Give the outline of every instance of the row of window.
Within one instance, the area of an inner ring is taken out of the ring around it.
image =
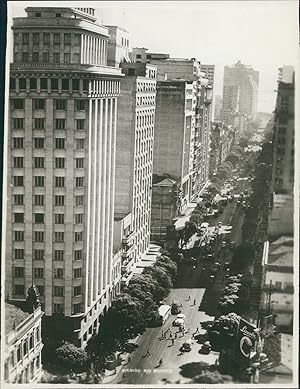
[[[15,44],[17,43],[21,34],[22,44],[27,46],[31,40],[33,44],[37,44],[43,41],[43,44],[50,44],[52,40],[53,44],[59,44],[62,42],[67,45],[71,45],[71,37],[72,39],[72,44],[77,45],[81,45],[81,34],[61,33],[55,33],[51,34],[47,32],[41,33],[37,32],[31,33],[22,33],[14,32],[14,40]]]
[[[34,157],[33,160],[33,167],[36,168],[45,168],[45,157]],[[23,168],[24,166],[24,157],[13,157],[13,167],[16,168]],[[61,157],[55,158],[54,159],[54,167],[57,168],[65,168],[66,163],[65,165],[66,158]],[[44,186],[45,177],[43,176],[35,176],[34,179],[34,185],[37,186]],[[75,168],[79,169],[84,168],[84,158],[75,158]],[[19,185],[16,182],[15,186],[23,186],[23,184]],[[18,181],[17,176],[16,177],[15,175],[14,180]]]
[[[57,206],[64,206],[65,204],[65,195],[54,195],[54,205]],[[14,195],[13,196],[13,204],[16,205],[24,205],[24,195],[22,194],[16,194]],[[45,205],[45,195],[34,195],[33,200],[33,204],[36,205]],[[75,206],[83,206],[84,204],[84,195],[75,195],[74,198]]]
[[[33,350],[40,341],[41,340],[40,331],[40,327],[38,327],[33,331],[31,332],[29,336],[22,341],[18,346],[16,352],[16,354],[13,350],[10,354],[10,363],[11,367],[14,367],[16,363],[20,362],[28,353],[29,351]],[[39,362],[40,364],[40,359],[38,354],[37,359],[37,369],[41,368],[40,367]],[[20,285],[14,285],[16,286],[14,287],[18,286]]]
[[[146,82],[142,81],[144,82],[137,82],[137,91],[140,92],[155,92],[156,90],[156,82]]]
[[[25,51],[27,52],[17,53],[19,52],[14,52],[14,63],[22,62],[25,63],[31,62],[36,63],[63,63],[68,64],[73,63],[80,64],[80,53],[73,53],[71,58],[71,53],[65,53],[61,54],[60,52],[54,52],[51,59],[49,52],[43,52],[41,53],[37,51],[32,53],[32,57],[30,59],[29,52]]]
[[[34,231],[33,237],[33,241],[36,242],[45,242],[45,238],[46,232],[42,231]],[[24,241],[25,232],[22,229],[21,231],[17,230],[18,231],[14,231],[14,241]],[[64,224],[64,214],[55,214],[55,224]],[[84,233],[81,231],[79,232],[75,232],[74,235],[74,241],[77,242],[82,242]],[[83,222],[83,214],[78,214],[74,216],[79,216],[81,217],[74,220],[79,222],[77,223],[79,224]]]
[[[138,106],[155,105],[156,101],[155,103],[155,96],[139,96],[141,97],[137,97],[137,106]]]
[[[12,140],[12,147],[15,149],[24,149],[24,137],[13,137]],[[33,147],[36,149],[44,149],[45,147],[45,137],[34,137],[33,140]],[[66,138],[55,138],[54,141],[54,148],[57,149],[66,149]],[[79,138],[81,139],[75,139],[75,149],[79,150],[83,150],[85,146],[85,139]]]
[[[52,91],[59,91],[59,78],[40,78],[40,90],[48,91],[48,87]],[[70,91],[70,88],[74,92],[79,92],[80,86],[80,79],[67,79],[63,78],[61,81],[61,87],[62,91]],[[18,82],[18,86],[20,91],[27,89],[27,78],[10,78],[10,90],[16,90],[16,79]],[[38,82],[38,78],[28,78],[29,82],[28,86],[31,91],[37,91]],[[88,91],[89,81],[90,80],[84,79],[82,81],[82,86],[84,91]],[[49,85],[47,84],[49,79]]]
[[[44,260],[45,258],[45,253],[44,249],[34,249],[33,252],[33,259],[36,260]],[[53,260],[58,261],[60,261],[64,260],[64,255],[62,250],[54,250]],[[13,254],[14,259],[24,259],[24,249],[20,249],[18,248],[19,249],[14,249]],[[74,260],[82,260],[83,258],[83,250],[81,249],[77,249],[79,250],[74,250]],[[55,242],[63,242],[59,240]],[[63,240],[64,238],[64,233],[62,233],[63,235]],[[60,235],[57,237],[59,238],[62,236]]]
[[[46,105],[46,99],[40,98],[36,98],[38,99],[32,99],[33,107],[34,109],[39,110],[44,110]],[[16,98],[11,100],[12,105],[13,109],[24,109],[25,105],[25,99],[20,98]],[[66,110],[67,108],[67,99],[55,99],[54,101],[54,105],[56,110]],[[82,111],[86,109],[87,101],[85,100],[75,100],[75,110],[78,111]]]
[[[33,218],[34,223],[37,224],[44,224],[45,222],[45,214],[43,213],[34,213]],[[16,212],[15,211],[13,221],[14,219],[14,223],[24,223],[24,213],[22,212]],[[55,214],[55,224],[64,224],[65,219],[64,218],[64,214]],[[75,224],[82,224],[84,220],[84,214],[82,213],[77,213],[79,214],[75,214]]]
[[[24,278],[25,274],[25,268],[23,267],[14,267],[14,277],[17,278]],[[34,277],[37,278],[43,278],[44,276],[44,269],[42,268],[36,268],[36,267],[32,270],[34,270]],[[76,268],[74,269],[73,270],[73,277],[76,278],[81,278],[82,276],[82,268]],[[61,275],[63,275],[62,267],[57,269],[54,269],[54,278],[62,278]],[[38,286],[39,291],[40,295],[44,295],[43,290],[39,289],[43,286]],[[57,295],[59,294],[55,294],[53,295]]]
[[[36,129],[45,129],[46,119],[44,118],[34,118],[33,121],[33,128]],[[66,128],[66,119],[60,118],[54,120],[54,129],[59,130],[65,130]],[[24,129],[25,122],[25,118],[13,118],[13,129]],[[85,128],[85,119],[75,119],[75,130],[84,130]]]
[[[12,182],[12,184],[16,187],[23,187],[24,185],[24,176],[14,176]],[[56,176],[55,179],[54,186],[58,188],[58,187],[63,188],[61,187],[65,187],[65,181],[66,177]],[[75,177],[75,187],[78,188],[84,188],[84,181],[85,177]],[[35,181],[36,187],[44,187],[44,176],[37,176],[37,181]]]

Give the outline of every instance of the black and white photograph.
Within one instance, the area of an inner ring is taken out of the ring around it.
[[[1,387],[6,388],[205,388],[298,388],[299,200],[299,134],[294,127],[299,123],[295,107],[299,106],[299,52],[298,0],[235,1],[6,1],[5,67],[3,134],[1,285]]]

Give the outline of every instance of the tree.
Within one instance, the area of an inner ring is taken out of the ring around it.
[[[233,381],[232,377],[228,375],[223,375],[217,371],[206,371],[201,374],[195,377],[194,376],[193,383],[218,384],[227,383],[232,383]]]
[[[197,232],[197,226],[194,222],[190,221],[189,221],[185,223],[185,226],[183,230],[183,239],[186,244],[190,238]]]
[[[88,356],[86,351],[78,348],[73,344],[67,342],[59,347],[56,351],[56,356],[60,364],[67,369],[72,370],[78,373],[83,371],[87,368],[88,362]]]
[[[199,225],[201,222],[203,218],[203,216],[199,213],[192,213],[190,217],[190,221],[196,224],[197,225]]]
[[[231,312],[235,312],[238,313],[236,304],[237,304],[239,298],[238,295],[234,294],[229,294],[231,295],[225,295],[221,297],[218,304],[218,308],[221,314],[227,314]]]
[[[171,287],[173,286],[171,278],[167,273],[164,268],[161,267],[157,265],[152,266],[154,267],[149,267],[144,270],[144,274],[149,275],[151,275],[166,292],[166,296],[169,292]]]
[[[177,274],[177,265],[174,261],[169,258],[165,256],[162,256],[157,260],[156,265],[165,269],[166,271],[170,276],[173,282],[176,280]]]
[[[218,351],[232,347],[234,343],[233,340],[237,333],[239,322],[240,317],[235,313],[229,313],[229,314],[221,316],[212,323],[207,329],[207,334],[213,350]]]
[[[250,264],[251,265],[254,253],[252,247],[248,245],[243,245],[237,247],[232,258],[231,267],[231,271],[234,273],[239,273],[244,271],[249,268]]]

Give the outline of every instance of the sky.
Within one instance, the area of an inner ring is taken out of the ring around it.
[[[168,53],[171,57],[188,58],[197,58],[200,62],[215,65],[215,94],[222,94],[222,83],[224,66],[234,64],[239,60],[244,64],[250,65],[260,72],[260,78],[258,102],[258,111],[267,112],[273,112],[275,102],[278,72],[278,68],[283,65],[296,65],[298,52],[298,30],[297,25],[298,5],[296,0],[232,1],[212,1],[138,1],[112,1],[84,2],[84,6],[96,8],[96,16],[106,25],[116,25],[125,28],[130,32],[130,47],[145,47],[154,52]],[[9,12],[8,18],[24,15],[24,7],[29,6],[39,6],[40,2],[8,2]],[[47,2],[47,6],[68,6],[83,7],[83,2]]]

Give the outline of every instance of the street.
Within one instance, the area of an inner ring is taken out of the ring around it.
[[[170,305],[174,302],[183,303],[182,312],[186,317],[185,321],[188,332],[183,335],[178,332],[178,327],[171,326],[176,315],[171,315],[161,327],[147,329],[144,334],[137,339],[136,343],[138,347],[130,356],[130,360],[117,369],[117,374],[113,374],[106,379],[106,383],[139,384],[188,383],[188,379],[182,376],[180,366],[188,363],[201,361],[213,364],[218,360],[218,353],[212,352],[207,355],[199,354],[200,345],[191,335],[201,328],[200,323],[213,320],[217,312],[217,307],[225,281],[224,261],[231,261],[231,251],[225,255],[221,246],[222,238],[215,246],[214,251],[220,253],[215,255],[213,262],[220,261],[220,269],[216,274],[214,282],[210,283],[210,263],[199,258],[195,261],[184,261],[179,264],[177,281],[165,302]],[[241,237],[241,227],[243,222],[244,212],[235,199],[224,207],[224,211],[210,222],[211,226],[217,225],[220,221],[224,225],[232,225],[230,240],[239,245]],[[180,349],[184,341],[192,338],[192,350],[181,354]],[[170,328],[173,338],[177,334],[173,345],[168,333],[165,340],[161,335]],[[239,193],[244,190],[246,183],[241,181],[234,193]],[[195,235],[191,240],[193,245],[196,239]],[[162,357],[163,363],[159,367],[159,361]],[[148,350],[151,355],[146,355]]]

